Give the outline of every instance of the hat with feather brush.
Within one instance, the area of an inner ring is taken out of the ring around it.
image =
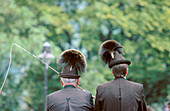
[[[122,51],[123,46],[118,42],[114,40],[108,40],[104,42],[103,42],[100,47],[99,50],[99,55],[103,62],[109,66],[109,68],[111,68],[115,65],[122,64],[126,64],[130,65],[131,62],[129,60],[125,60],[125,58],[121,55],[124,54],[123,49]]]
[[[76,79],[82,76],[78,75],[79,71],[81,74],[81,72],[85,72],[86,68],[86,60],[84,56],[80,51],[74,49],[70,49],[65,51],[60,55],[60,57],[58,61],[59,64],[61,64],[65,65],[62,70],[62,71],[59,75],[59,77],[68,78]]]

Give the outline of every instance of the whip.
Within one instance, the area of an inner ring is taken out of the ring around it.
[[[11,46],[10,51],[10,59],[7,71],[2,85],[0,89],[0,95],[1,93],[1,92],[7,79],[9,72],[10,66],[11,68],[12,56],[12,50],[14,46],[16,46],[23,50],[24,51],[31,55],[35,58],[42,62],[42,63],[51,69],[58,74],[60,74],[60,73],[50,66],[45,62],[33,54],[22,47],[15,43],[14,42]],[[79,86],[77,86],[78,88],[84,91],[87,91],[85,90]],[[94,98],[95,100],[95,96],[91,96]]]

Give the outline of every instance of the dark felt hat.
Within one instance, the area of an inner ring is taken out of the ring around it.
[[[114,59],[111,59],[110,63],[108,64],[109,68],[111,68],[116,65],[121,64],[125,64],[130,65],[132,63],[130,61],[125,59],[122,55],[117,52],[115,52]]]
[[[112,59],[114,59],[115,52],[118,52],[120,54],[124,54],[123,49],[122,51],[123,46],[118,42],[114,40],[108,40],[104,42],[103,42],[100,47],[99,50],[99,55],[103,62],[106,64],[110,63]]]
[[[63,64],[65,65],[62,70],[62,71],[59,75],[59,77],[68,78],[74,78],[76,79],[80,77],[81,76],[77,74],[80,72],[85,72],[86,68],[86,60],[84,56],[80,51],[74,49],[71,49],[64,51],[61,55],[58,61],[59,64]]]
[[[76,79],[82,76],[78,75],[78,71],[77,68],[71,66],[67,64],[68,65],[65,65],[63,69],[62,70],[62,71],[59,75],[59,77],[68,78]],[[72,69],[71,70],[71,68],[72,68]]]

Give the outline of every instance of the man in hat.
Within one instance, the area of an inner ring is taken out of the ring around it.
[[[84,91],[77,89],[76,88],[79,82],[79,79],[80,75],[78,75],[78,72],[85,72],[86,66],[86,60],[82,53],[79,52],[79,51],[72,49],[68,50],[67,50],[62,53],[60,58],[59,61],[60,64],[64,64],[65,65],[60,75],[59,76],[61,77],[60,81],[64,89],[62,89],[58,91],[56,91],[50,94],[46,97],[46,110],[49,111],[92,111],[93,109],[93,100],[92,95],[90,92]]]
[[[147,111],[145,102],[143,94],[143,88],[142,84],[137,83],[126,80],[126,78],[128,71],[128,64],[129,66],[131,62],[125,59],[121,54],[123,54],[122,48],[121,44],[116,41],[112,40],[111,40],[104,42],[101,46],[99,52],[99,54],[104,63],[108,65],[111,70],[111,71],[114,76],[114,80],[104,83],[98,86],[96,91],[97,93],[96,94],[95,109],[93,110],[98,111]]]

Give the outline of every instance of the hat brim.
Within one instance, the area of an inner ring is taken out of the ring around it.
[[[59,74],[59,77],[72,79],[77,79],[82,76],[79,75],[75,75],[67,74],[62,75],[64,74]]]
[[[109,64],[109,68],[111,68],[116,65],[121,64],[125,64],[130,65],[132,63],[128,60],[117,60]]]

